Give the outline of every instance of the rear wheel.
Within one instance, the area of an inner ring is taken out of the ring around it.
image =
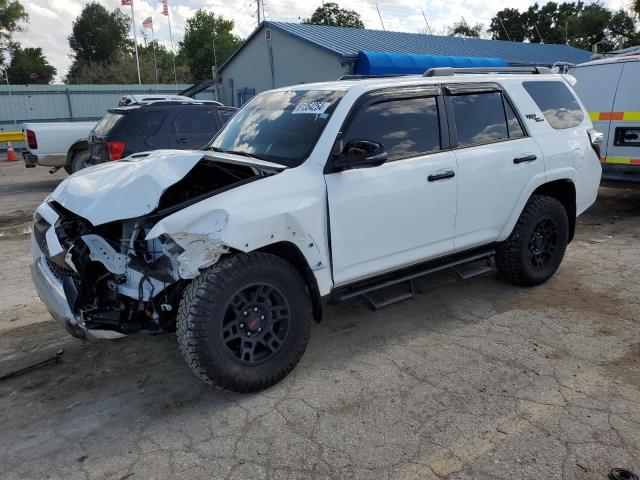
[[[311,300],[304,281],[292,265],[278,257],[263,253],[233,255],[224,259],[206,271],[185,289],[177,317],[177,337],[182,354],[194,373],[206,382],[220,387],[239,392],[257,391],[269,387],[283,378],[295,367],[306,348],[312,322]]]
[[[499,245],[496,255],[496,264],[500,275],[512,284],[524,286],[531,286],[543,283],[553,275],[562,261],[568,241],[569,231],[569,224],[566,209],[557,199],[548,196],[534,195],[527,203],[510,237]]]
[[[87,151],[82,151],[74,156],[70,164],[69,168],[65,167],[66,171],[71,174],[76,172],[86,167],[88,161],[90,157],[90,153]]]

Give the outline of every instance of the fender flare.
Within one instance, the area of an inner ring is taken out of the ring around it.
[[[537,189],[546,184],[559,180],[569,181],[575,185],[576,170],[570,166],[565,168],[557,169],[541,173],[533,177],[522,191],[514,207],[497,240],[498,242],[503,241],[508,238],[516,224],[529,199]]]
[[[67,151],[65,165],[70,165],[72,161],[75,156],[75,152],[79,150],[88,150],[89,146],[88,141],[85,137],[81,139],[78,139],[73,142]],[[86,148],[78,148],[82,146]]]

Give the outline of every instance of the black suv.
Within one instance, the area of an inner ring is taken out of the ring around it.
[[[223,106],[216,102],[192,102],[161,101],[148,104],[120,107],[108,110],[108,114],[95,126],[88,138],[90,156],[86,164],[92,165],[120,159],[138,152],[161,149],[198,149],[205,146],[230,117],[234,115],[237,109]]]

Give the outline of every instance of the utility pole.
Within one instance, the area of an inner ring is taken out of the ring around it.
[[[433,35],[433,33],[430,26],[424,11],[424,9],[421,9],[422,14],[424,19],[427,26],[428,32],[429,30],[430,35]]]
[[[386,31],[386,29],[383,22],[382,16],[381,16],[379,8],[377,3],[376,1],[376,6],[377,12],[379,16],[383,30]]]
[[[508,41],[511,41],[510,37],[507,30],[506,29],[502,20],[502,18],[498,17],[499,20],[503,29],[504,30],[506,35],[508,39]]]
[[[257,22],[258,26],[260,25],[261,21],[261,0],[256,0],[257,10]]]

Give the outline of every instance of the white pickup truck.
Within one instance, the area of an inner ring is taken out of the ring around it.
[[[60,122],[38,123],[24,123],[22,129],[27,149],[23,154],[26,167],[31,168],[37,165],[51,167],[55,169],[63,168],[70,174],[84,167],[89,156],[87,138],[89,134],[97,122]]]

